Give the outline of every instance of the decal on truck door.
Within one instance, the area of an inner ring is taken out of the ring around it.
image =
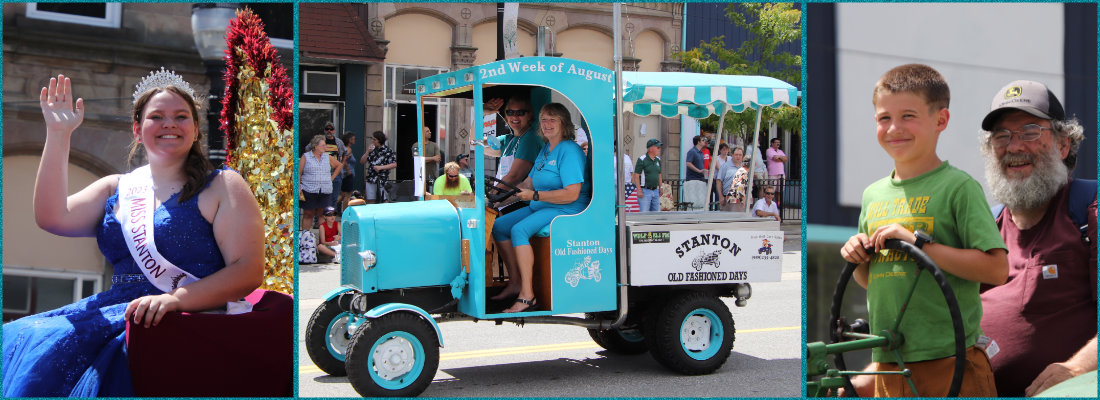
[[[601,279],[600,266],[600,261],[598,260],[593,261],[591,256],[587,256],[582,259],[578,259],[575,261],[572,269],[566,273],[565,280],[570,286],[577,287],[581,279],[591,279],[598,283]]]

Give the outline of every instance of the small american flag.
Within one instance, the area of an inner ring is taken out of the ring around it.
[[[640,212],[640,207],[638,201],[638,194],[636,191],[636,186],[632,183],[627,183],[625,186],[626,199],[625,202],[626,208],[626,212]]]

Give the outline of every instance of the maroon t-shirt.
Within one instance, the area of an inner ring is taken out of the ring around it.
[[[1068,183],[1054,197],[1041,221],[1029,229],[1021,231],[1010,221],[1011,213],[1006,207],[996,222],[1008,248],[1009,278],[1005,284],[994,287],[983,285],[981,297],[984,314],[981,324],[983,332],[993,339],[1000,350],[991,359],[999,396],[1022,397],[1027,386],[1051,363],[1066,361],[1097,334],[1097,281],[1096,234],[1097,202],[1092,201],[1088,213],[1090,245],[1086,246],[1068,214]]]

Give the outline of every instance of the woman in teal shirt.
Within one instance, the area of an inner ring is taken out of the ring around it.
[[[540,132],[546,142],[536,158],[530,175],[534,190],[521,190],[517,196],[522,200],[531,201],[529,206],[498,218],[493,228],[494,239],[507,264],[518,266],[519,277],[511,277],[506,287],[495,299],[504,299],[517,295],[515,305],[502,312],[509,313],[524,311],[536,305],[531,277],[533,272],[534,256],[529,240],[536,233],[551,222],[558,215],[577,214],[587,206],[591,197],[590,182],[586,181],[586,155],[575,141],[575,127],[571,120],[569,111],[561,103],[550,103],[543,107],[540,113]]]

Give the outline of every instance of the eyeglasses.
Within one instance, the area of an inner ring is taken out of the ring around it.
[[[505,110],[506,115],[509,116],[524,116],[531,111],[529,110]]]
[[[765,195],[773,195],[776,193],[774,192],[765,192]]]
[[[1035,141],[1040,138],[1044,130],[1052,130],[1052,128],[1044,127],[1034,124],[1028,124],[1021,127],[1020,131],[1015,131],[1005,128],[994,130],[990,139],[991,144],[996,148],[1002,148],[1006,147],[1010,144],[1014,133],[1022,142],[1030,142]]]

